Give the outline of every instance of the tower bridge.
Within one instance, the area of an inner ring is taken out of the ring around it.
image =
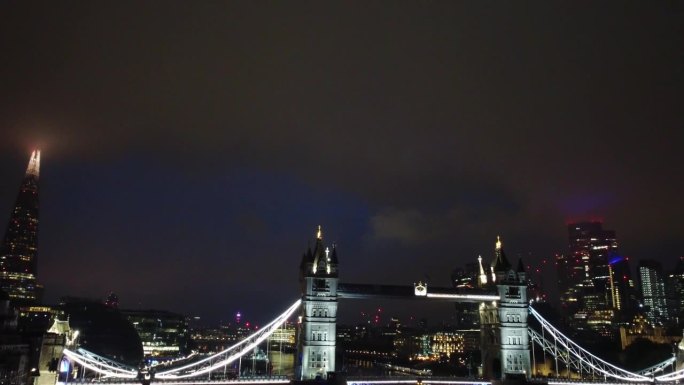
[[[248,337],[223,351],[209,356],[186,357],[169,364],[132,367],[82,349],[68,347],[64,349],[61,367],[66,368],[61,385],[96,378],[99,383],[142,384],[159,383],[177,385],[193,383],[230,384],[271,384],[291,382],[281,376],[261,378],[248,377],[226,378],[226,367],[255,349],[290,318],[299,315],[295,381],[320,380],[339,381],[339,377],[333,375],[338,368],[336,361],[336,330],[338,301],[342,299],[403,299],[415,301],[445,301],[479,303],[482,374],[480,378],[438,378],[434,377],[370,378],[348,378],[347,385],[403,384],[486,385],[504,382],[517,383],[527,382],[554,385],[676,383],[684,378],[683,360],[673,358],[636,373],[622,369],[595,356],[563,334],[531,307],[527,297],[527,283],[525,271],[520,261],[515,269],[507,260],[500,241],[496,242],[495,257],[490,272],[486,272],[480,260],[479,288],[465,290],[461,289],[430,287],[427,283],[419,282],[409,285],[357,284],[339,282],[339,263],[336,248],[324,247],[322,232],[319,226],[314,247],[303,254],[300,266],[301,297],[273,320]],[[541,347],[541,353],[555,361],[557,379],[534,379],[535,345]],[[578,376],[579,380],[561,379],[558,370],[559,362]],[[539,330],[530,328],[527,321],[530,316],[539,324]],[[83,369],[78,379],[71,375],[75,366]],[[96,377],[86,375],[86,370],[95,373]],[[680,352],[684,352],[684,345],[680,345]]]
[[[425,283],[420,282],[412,286],[402,286],[355,284],[339,284],[337,249],[333,246],[332,250],[324,245],[322,231],[319,226],[313,250],[309,248],[302,257],[300,268],[300,281],[302,292],[301,328],[298,339],[298,352],[295,375],[301,380],[323,378],[337,367],[335,361],[337,307],[338,299],[351,298],[357,299],[370,298],[408,298],[416,300],[443,300],[480,303],[481,342],[483,373],[486,378],[525,377],[531,373],[529,341],[527,330],[527,319],[529,303],[526,294],[527,281],[521,262],[515,270],[505,256],[500,240],[497,241],[491,275],[485,273],[480,260],[480,289],[467,291],[443,288],[432,289]]]

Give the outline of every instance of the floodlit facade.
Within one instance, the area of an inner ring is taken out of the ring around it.
[[[42,288],[37,282],[37,243],[39,219],[39,187],[40,151],[33,151],[20,190],[10,217],[3,241],[0,247],[0,289],[7,292],[12,302],[22,304],[31,304],[39,301],[41,296]]]
[[[497,240],[495,250],[495,260],[492,265],[493,282],[488,285],[496,286],[499,296],[499,302],[482,302],[480,306],[482,361],[482,373],[485,378],[501,379],[514,378],[525,378],[531,374],[530,346],[527,328],[527,321],[529,304],[527,296],[527,277],[521,259],[515,269],[508,261],[499,238]]]
[[[298,347],[295,377],[302,380],[315,379],[326,379],[328,372],[335,372],[335,366],[338,266],[337,253],[334,244],[332,250],[324,245],[321,227],[319,226],[313,251],[309,248],[302,258],[300,269],[300,282],[303,290],[301,323],[299,329]]]

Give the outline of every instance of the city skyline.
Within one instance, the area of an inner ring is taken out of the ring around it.
[[[573,258],[575,245],[574,245],[575,241],[582,242],[589,242],[589,237],[598,237],[598,239],[594,238],[590,238],[592,242],[598,242],[597,244],[602,245],[605,241],[601,238],[603,234],[607,234],[609,244],[617,250],[617,245],[615,231],[607,230],[602,230],[602,221],[593,221],[589,221],[574,223],[570,223],[566,226],[569,232],[569,248],[560,253]],[[541,268],[542,270],[536,270],[537,276],[536,278],[533,273],[530,277],[530,283],[537,285],[544,283],[539,281],[539,273],[544,274],[551,273],[557,276],[552,277],[547,277],[551,283],[548,283],[539,288],[544,295],[552,294],[547,298],[552,304],[557,305],[563,301],[561,296],[557,301],[556,294],[560,295],[563,288],[559,286],[555,286],[555,282],[560,282],[565,273],[563,271],[557,264],[559,260],[558,259],[555,267],[551,265],[546,266],[541,264],[539,260],[533,259],[532,261],[529,260],[525,262],[528,270],[530,268],[530,264],[532,264],[533,268]],[[26,189],[37,191],[37,186],[35,186],[38,176],[40,164],[40,149],[32,152],[22,185],[20,189],[19,197],[21,198],[22,194],[26,194]],[[501,256],[502,244],[501,237],[497,235],[495,244],[491,256],[485,259],[486,266],[494,265]],[[402,316],[406,318],[408,314],[412,314],[410,317],[411,322],[417,322],[421,316],[423,310],[418,308],[409,313],[404,312]],[[651,259],[639,259],[639,268],[631,267],[627,263],[626,267],[630,267],[630,272],[626,274],[635,273],[640,274],[641,264],[653,260]],[[316,229],[313,243],[319,242],[323,237],[323,232],[322,227],[320,224]],[[222,310],[221,317],[218,321],[223,323],[227,322],[230,323],[231,308],[228,312]],[[680,260],[682,257],[676,261],[674,261],[672,268],[666,266],[663,271],[667,273],[675,272],[676,268],[681,264]],[[362,305],[358,307],[362,309],[371,309],[366,315],[365,317],[370,317],[377,305],[369,304]],[[452,311],[446,308],[438,310],[444,318],[442,321],[451,317],[453,322],[453,315],[448,314]],[[142,305],[142,303],[137,303],[139,304],[128,307],[132,309],[139,308],[159,308],[153,304],[151,305]],[[102,295],[94,296],[90,294],[81,297],[98,301],[105,297]],[[455,270],[461,269],[465,266],[470,265],[476,265],[472,260],[461,266],[454,266]],[[59,298],[64,297],[66,298],[73,297],[75,293],[62,293]],[[395,315],[391,313],[384,315],[386,319],[383,319],[383,323]],[[331,246],[333,255],[336,255],[336,243],[333,242]],[[258,325],[259,315],[251,314],[252,317],[256,316],[253,323]],[[611,252],[613,256],[610,258],[615,258],[617,255],[622,261],[625,257],[620,257],[618,253]],[[32,239],[35,240],[36,226],[33,226],[31,230],[33,232]],[[16,221],[15,216],[18,214],[14,213],[10,219],[10,223]],[[310,255],[312,241],[309,239],[308,246],[308,252]],[[605,254],[596,261],[604,260],[603,264],[607,262]],[[105,300],[108,301],[114,294],[114,290],[107,293],[110,297]],[[583,230],[582,235],[573,233],[580,230],[580,226]],[[366,319],[363,317],[359,318],[357,313],[356,318],[353,322],[355,322],[361,319]],[[519,263],[522,262],[523,256],[518,254]],[[347,316],[346,318],[349,322],[354,319],[354,317]],[[613,304],[614,309],[620,309],[621,306]],[[37,281],[35,273],[32,276],[33,282]],[[481,266],[482,258],[480,254],[478,260]],[[390,305],[390,311],[396,311],[396,309]],[[197,313],[192,314],[187,313],[189,315],[199,316],[201,314]],[[600,274],[595,278],[599,279],[603,279]],[[31,259],[35,263],[35,254]],[[210,322],[216,322],[216,319],[211,319]],[[603,249],[603,246],[599,246],[598,249]],[[27,183],[32,184],[27,188]],[[583,268],[582,271],[590,271]],[[648,299],[644,298],[644,301],[648,302]],[[237,309],[242,308],[238,304]],[[441,279],[434,282],[444,281]],[[324,251],[318,250],[321,254]],[[25,203],[25,198],[21,201]],[[595,277],[592,273],[590,277]],[[80,295],[77,294],[74,296],[79,297]],[[337,260],[337,256],[333,259]],[[368,318],[369,322],[372,319]],[[581,237],[576,239],[575,237]],[[404,284],[406,282],[400,282]],[[305,251],[305,256],[307,255]]]
[[[657,259],[668,272],[681,255],[684,208],[679,202],[684,186],[680,175],[684,120],[678,101],[684,100],[681,12],[661,4],[597,4],[595,8],[546,4],[528,10],[511,4],[493,8],[475,3],[421,6],[407,2],[385,8],[330,3],[304,7],[260,7],[247,3],[189,6],[178,3],[159,8],[92,5],[69,8],[49,4],[37,10],[22,4],[5,4],[0,15],[1,46],[7,54],[0,71],[7,84],[1,89],[0,118],[0,222],[8,220],[29,152],[42,148],[39,276],[49,302],[64,294],[103,297],[114,290],[125,307],[156,307],[221,319],[220,308],[256,314],[296,298],[298,262],[317,225],[323,225],[327,241],[338,244],[341,281],[368,282],[379,274],[396,284],[425,279],[447,286],[451,269],[491,256],[496,235],[502,235],[509,257],[539,260],[567,251],[566,223],[600,218],[619,234],[621,253],[633,259]],[[245,293],[263,304],[241,305]],[[470,16],[491,22],[474,24]]]

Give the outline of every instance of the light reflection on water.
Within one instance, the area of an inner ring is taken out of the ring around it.
[[[391,371],[374,365],[373,360],[361,359],[346,359],[341,369],[345,371],[347,375],[353,375],[357,376],[361,375],[376,376],[405,376],[405,373]],[[283,375],[292,378],[294,375],[294,367],[295,353],[281,353],[277,351],[269,353],[269,359],[272,366],[272,375]]]
[[[278,351],[272,352],[269,353],[269,359],[272,366],[272,375],[284,375],[290,377],[294,377],[294,361],[295,353],[282,353]]]

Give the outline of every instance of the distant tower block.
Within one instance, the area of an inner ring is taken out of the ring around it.
[[[309,248],[302,258],[300,266],[300,282],[302,286],[302,311],[298,339],[298,350],[295,376],[301,380],[321,378],[326,380],[328,372],[335,371],[336,324],[337,306],[338,262],[336,249],[333,244],[332,250],[324,245],[322,230],[319,225],[313,251]]]
[[[40,151],[34,151],[31,155],[27,169],[7,227],[3,241],[0,247],[0,288],[8,293],[12,302],[20,304],[30,304],[40,300],[41,288],[37,283],[37,242],[39,218],[39,189]]]

